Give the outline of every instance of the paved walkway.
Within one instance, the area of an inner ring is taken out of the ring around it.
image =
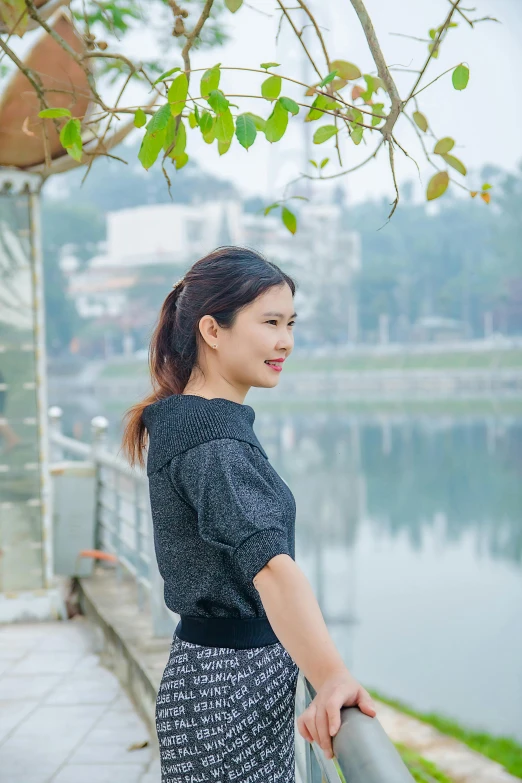
[[[0,783],[148,783],[160,783],[159,762],[155,738],[150,738],[145,724],[139,717],[114,674],[101,665],[97,651],[99,642],[95,630],[85,618],[79,616],[68,622],[0,625]]]

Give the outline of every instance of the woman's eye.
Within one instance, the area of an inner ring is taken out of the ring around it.
[[[277,321],[275,319],[271,319],[273,320],[267,321],[269,323],[273,323],[277,324]],[[291,321],[290,323],[289,321],[289,326],[291,326],[295,325],[295,321]]]

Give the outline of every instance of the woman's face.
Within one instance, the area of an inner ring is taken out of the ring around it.
[[[234,326],[230,329],[214,328],[214,337],[208,332],[205,337],[209,345],[217,344],[217,349],[210,348],[210,358],[218,361],[212,363],[212,372],[216,369],[223,379],[238,388],[243,388],[246,393],[250,387],[273,387],[277,385],[285,366],[284,362],[275,362],[276,370],[267,364],[266,360],[287,359],[293,349],[294,341],[293,330],[296,316],[292,293],[288,284],[284,283],[270,288],[238,313]]]

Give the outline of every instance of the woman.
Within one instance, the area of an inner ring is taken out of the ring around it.
[[[123,445],[131,462],[144,462],[143,453],[148,435],[147,473],[149,478],[155,549],[167,606],[180,615],[157,697],[156,722],[161,757],[162,783],[229,783],[289,783],[295,780],[294,702],[298,668],[304,673],[318,694],[297,720],[299,733],[310,742],[316,741],[331,759],[331,737],[339,730],[341,705],[356,705],[372,718],[376,713],[370,695],[349,673],[331,639],[311,587],[294,558],[295,501],[291,491],[272,466],[252,427],[255,417],[254,409],[243,402],[250,387],[274,388],[278,383],[280,372],[293,347],[295,282],[254,250],[223,246],[196,262],[165,299],[149,349],[154,394],[128,411]]]

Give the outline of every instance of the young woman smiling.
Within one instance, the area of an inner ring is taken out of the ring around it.
[[[332,756],[331,738],[339,730],[341,706],[356,705],[370,717],[376,714],[371,697],[348,671],[329,634],[311,586],[295,561],[295,501],[291,490],[274,469],[253,429],[255,412],[244,400],[251,387],[274,388],[294,347],[294,280],[254,250],[223,246],[196,262],[166,297],[150,344],[150,366],[154,393],[128,411],[123,445],[131,462],[147,462],[156,557],[164,581],[166,605],[180,616],[156,701],[156,723],[161,755],[162,783],[207,781],[245,783],[290,783],[295,780],[294,717],[297,675],[300,668],[318,694],[296,721],[300,734]]]

